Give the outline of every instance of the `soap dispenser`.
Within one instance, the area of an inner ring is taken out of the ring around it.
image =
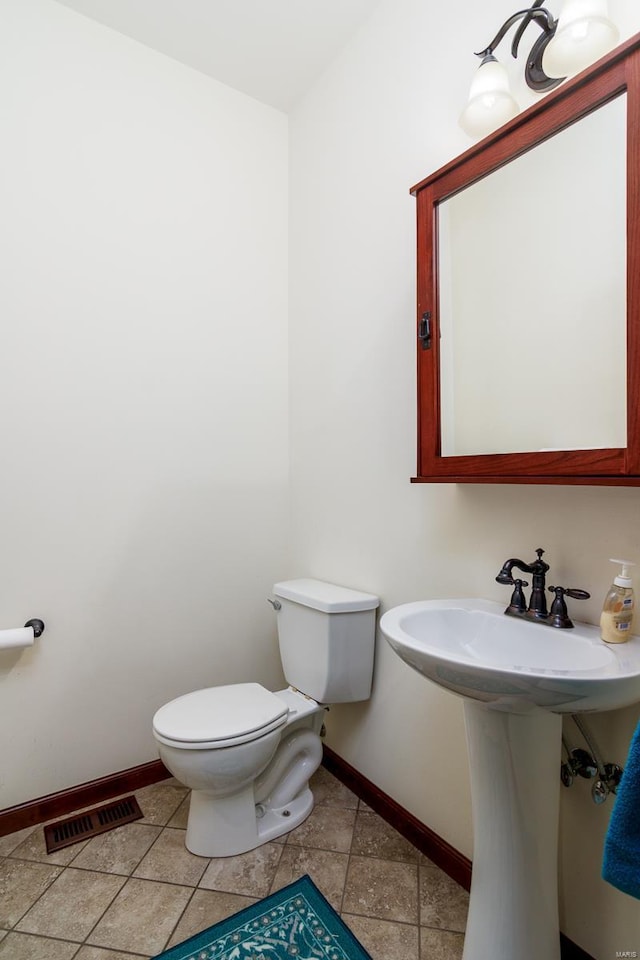
[[[631,561],[612,559],[611,562],[621,565],[622,569],[619,575],[615,577],[605,599],[600,621],[602,640],[608,643],[620,643],[629,640],[632,634],[632,629],[634,609],[634,593],[628,569],[634,565]]]

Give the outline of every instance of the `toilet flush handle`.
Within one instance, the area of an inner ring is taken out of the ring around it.
[[[281,604],[279,600],[274,600],[270,598],[267,598],[267,602],[269,602],[273,607],[274,611],[279,611],[281,608]]]

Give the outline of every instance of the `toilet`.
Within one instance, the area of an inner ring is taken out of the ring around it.
[[[325,708],[330,704],[367,700],[370,695],[373,669],[376,609],[380,600],[373,595],[313,579],[300,579],[277,583],[273,589],[281,659],[288,688],[273,693],[255,682],[210,687],[183,695],[159,708],[153,719],[153,732],[163,764],[179,781],[192,790],[185,845],[194,854],[206,857],[228,857],[251,850],[293,829],[310,814],[314,803],[308,782],[322,760],[321,733]]]

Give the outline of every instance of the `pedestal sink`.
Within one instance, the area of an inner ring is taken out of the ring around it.
[[[471,783],[474,832],[473,874],[463,960],[560,960],[558,913],[557,868],[562,713],[609,710],[627,706],[640,700],[640,636],[620,645],[604,645],[595,626],[577,623],[573,629],[559,629],[505,616],[503,605],[484,599],[410,602],[387,611],[379,624],[393,649],[408,665],[438,685],[463,697]]]

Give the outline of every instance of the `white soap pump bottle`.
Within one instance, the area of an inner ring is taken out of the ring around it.
[[[635,602],[633,588],[629,570],[635,564],[625,560],[611,559],[611,562],[621,565],[622,569],[620,574],[615,577],[604,601],[600,622],[602,640],[608,643],[620,643],[629,640],[632,634],[632,628]]]

